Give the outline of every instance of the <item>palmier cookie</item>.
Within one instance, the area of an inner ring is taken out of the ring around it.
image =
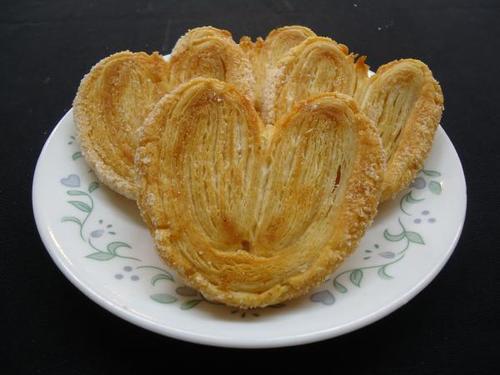
[[[276,125],[267,139],[263,137],[263,125],[251,102],[231,84],[212,79],[197,78],[181,85],[157,104],[145,122],[136,157],[138,179],[138,207],[151,232],[159,255],[182,276],[186,282],[199,290],[208,299],[243,308],[250,308],[275,304],[303,294],[324,280],[354,249],[375,215],[380,195],[384,162],[381,143],[375,128],[350,97],[336,93],[322,94],[297,103]]]

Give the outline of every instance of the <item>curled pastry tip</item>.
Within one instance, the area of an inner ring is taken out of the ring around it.
[[[200,39],[207,37],[216,37],[224,39],[228,39],[232,40],[232,34],[227,30],[217,28],[210,26],[203,26],[190,29],[183,35],[178,39],[172,51],[180,51],[194,41]]]

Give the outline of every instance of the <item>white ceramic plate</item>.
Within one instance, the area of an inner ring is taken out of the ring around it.
[[[153,243],[133,201],[128,200],[100,185],[82,157],[76,142],[72,111],[68,111],[47,140],[38,161],[33,182],[33,206],[35,219],[42,239],[53,260],[71,282],[94,301],[120,317],[149,330],[182,340],[211,345],[234,347],[272,347],[294,345],[322,340],[352,331],[382,318],[410,300],[434,278],[449,258],[459,238],[466,212],[466,186],[461,164],[452,144],[442,128],[438,129],[432,151],[423,170],[410,188],[392,202],[383,205],[374,223],[365,236],[356,252],[322,285],[305,297],[277,306],[247,312],[207,302],[194,290],[185,286],[180,278],[162,262],[153,249]]]

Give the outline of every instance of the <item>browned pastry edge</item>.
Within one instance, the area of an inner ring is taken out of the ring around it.
[[[180,52],[189,46],[190,43],[194,40],[210,36],[233,40],[231,32],[227,30],[216,28],[212,26],[203,26],[190,29],[183,35],[178,39],[172,51],[176,51]]]

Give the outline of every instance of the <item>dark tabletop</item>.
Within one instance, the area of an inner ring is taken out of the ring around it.
[[[307,366],[324,365],[327,372],[341,371],[356,374],[500,374],[499,359],[499,205],[500,81],[498,72],[500,25],[500,2],[496,1],[298,1],[291,0],[252,2],[234,1],[120,1],[3,1],[0,7],[0,98],[1,120],[0,151],[1,159],[0,200],[1,220],[0,253],[0,373],[69,374],[146,373],[156,366],[166,373],[202,368],[214,370],[252,368],[261,372],[267,367],[294,369],[302,362]],[[407,305],[377,323],[347,335],[319,343],[299,347],[257,351],[230,350],[189,344],[157,335],[123,321],[95,304],[70,284],[50,259],[41,242],[34,223],[31,202],[31,185],[36,159],[46,139],[57,122],[70,107],[81,77],[96,62],[107,55],[124,49],[169,52],[178,37],[191,27],[208,24],[231,30],[235,37],[266,35],[270,29],[287,24],[302,24],[348,45],[353,51],[368,55],[368,63],[374,68],[387,61],[403,57],[417,57],[428,64],[443,87],[446,107],[442,123],[455,146],[463,163],[468,187],[468,213],[461,240],[447,265],[432,283]]]

